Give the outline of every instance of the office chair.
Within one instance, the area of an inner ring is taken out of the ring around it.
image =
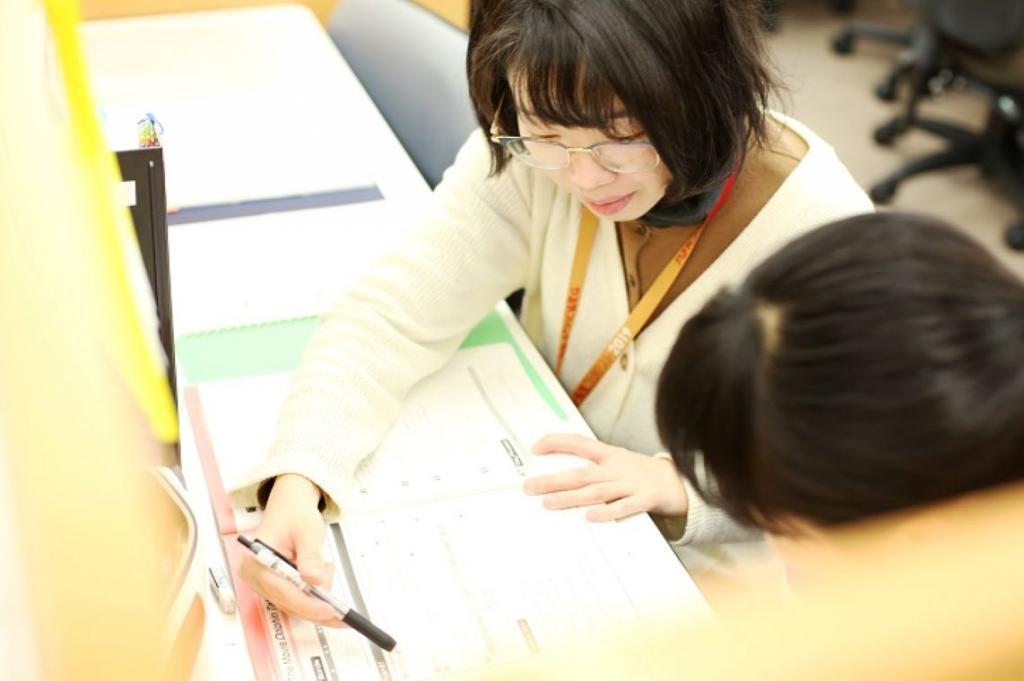
[[[762,22],[767,30],[774,31],[778,26],[779,21],[780,7],[782,0],[762,0]],[[856,0],[828,0],[828,3],[835,13],[846,14],[852,13],[856,6]]]
[[[467,34],[410,0],[343,0],[328,21],[328,33],[431,188],[436,186],[477,123],[469,96],[466,70]],[[520,289],[506,298],[510,307],[517,315],[521,307],[524,291]]]
[[[927,50],[925,31],[918,27],[906,29],[875,23],[856,20],[847,24],[832,40],[832,48],[835,53],[842,55],[848,55],[852,53],[857,42],[865,39],[888,44],[898,45],[906,48],[897,56],[897,61],[890,73],[877,84],[874,91],[877,97],[885,101],[895,101],[900,81],[908,79],[923,53]]]
[[[451,165],[458,150],[477,125],[469,97],[465,67],[468,38],[466,34],[431,12],[408,0],[343,0],[330,18],[327,28],[330,36],[432,189],[438,184],[445,169]]]
[[[914,60],[910,68],[910,92],[904,112],[876,129],[873,136],[877,143],[888,146],[911,128],[921,129],[947,140],[949,144],[943,151],[909,162],[872,187],[869,194],[876,203],[886,203],[892,199],[901,183],[914,175],[959,165],[978,164],[984,173],[1001,181],[1024,215],[1024,4],[1016,0],[916,0],[922,22],[914,36]],[[956,82],[985,96],[991,104],[985,129],[979,133],[952,124],[917,115],[919,103],[926,94],[940,92]],[[1007,228],[1006,241],[1014,249],[1024,249],[1024,223],[1023,219]]]

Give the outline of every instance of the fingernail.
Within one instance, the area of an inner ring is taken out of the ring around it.
[[[536,484],[531,480],[527,480],[523,485],[523,491],[527,494],[533,494],[536,488]]]

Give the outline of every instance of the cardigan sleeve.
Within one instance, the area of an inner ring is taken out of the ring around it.
[[[709,505],[687,479],[680,474],[688,499],[688,511],[685,517],[676,518],[652,515],[653,520],[665,539],[675,546],[726,542],[731,541],[751,541],[761,538],[761,531],[745,526],[737,522],[723,510]],[[660,452],[653,455],[672,462],[672,457],[666,452]],[[703,471],[699,468],[699,474],[703,475]]]
[[[530,175],[517,164],[510,164],[501,175],[490,176],[490,156],[486,139],[474,131],[432,196],[427,212],[393,249],[379,258],[369,273],[326,313],[306,349],[282,409],[270,450],[261,462],[233,485],[235,502],[256,506],[258,489],[280,474],[299,473],[319,486],[325,496],[327,517],[336,516],[360,461],[374,451],[397,415],[408,390],[419,380],[442,367],[475,324],[500,300],[524,284],[529,263]]]
[[[739,524],[723,510],[707,503],[690,483],[684,480],[684,485],[687,491],[689,508],[683,533],[678,537],[666,537],[673,545],[702,544],[741,541],[751,541],[761,538],[762,534],[759,530]]]

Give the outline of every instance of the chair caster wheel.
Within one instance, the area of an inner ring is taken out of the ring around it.
[[[1006,242],[1013,250],[1024,251],[1024,219],[1011,225],[1007,230],[1005,236]]]
[[[853,51],[854,37],[853,33],[849,30],[844,30],[837,35],[832,41],[831,46],[834,53],[842,55],[848,55]]]
[[[883,101],[893,101],[896,99],[897,91],[897,84],[895,78],[889,77],[878,83],[875,88],[875,93],[877,98]]]
[[[898,187],[898,183],[893,181],[883,181],[871,187],[869,194],[870,198],[877,204],[887,204],[893,199]]]
[[[873,133],[873,138],[878,145],[885,146],[891,146],[897,137],[903,130],[903,128],[898,120],[894,120],[884,124],[875,129]]]

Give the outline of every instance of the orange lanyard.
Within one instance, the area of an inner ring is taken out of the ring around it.
[[[571,393],[572,400],[578,406],[584,401],[611,366],[643,328],[657,307],[667,294],[672,284],[681,272],[707,227],[724,204],[731,192],[736,180],[735,172],[727,180],[719,197],[701,226],[690,236],[660,273],[647,291]],[[574,322],[599,220],[592,212],[581,207],[580,227],[565,306],[555,371],[556,375],[560,375]]]

